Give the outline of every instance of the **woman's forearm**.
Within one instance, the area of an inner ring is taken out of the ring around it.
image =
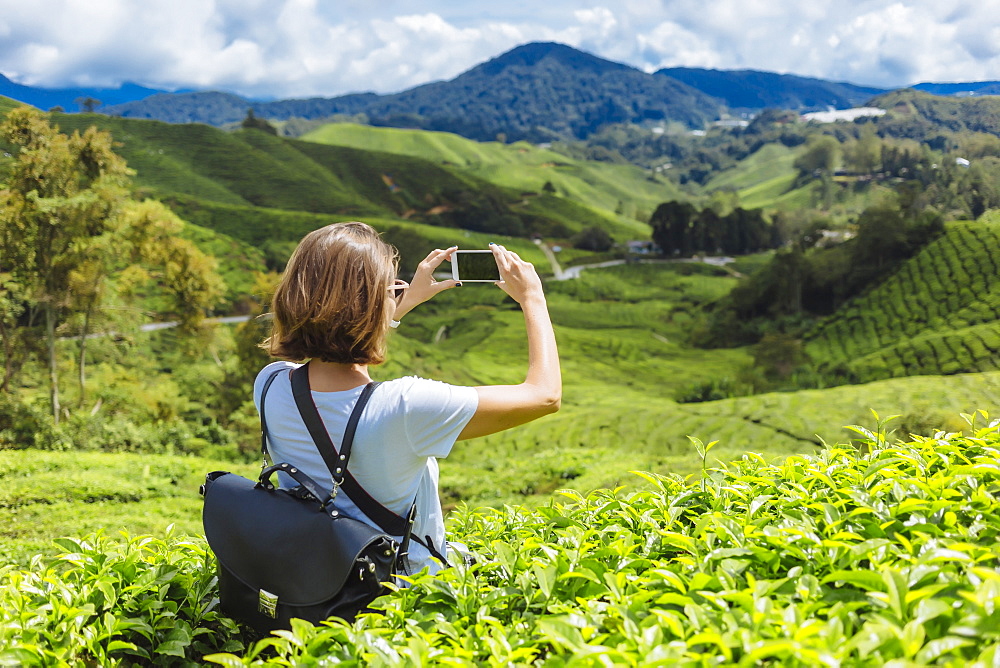
[[[522,307],[525,320],[528,348],[528,369],[524,385],[530,386],[539,392],[541,401],[558,409],[561,398],[561,373],[556,340],[544,295],[540,293],[524,300]]]

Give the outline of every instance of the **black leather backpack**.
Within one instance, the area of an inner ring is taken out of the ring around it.
[[[217,559],[221,611],[263,632],[288,627],[290,618],[301,618],[315,623],[333,616],[351,620],[386,590],[384,586],[405,563],[415,511],[414,503],[406,519],[388,510],[368,494],[347,471],[355,430],[370,396],[378,383],[369,383],[362,392],[350,416],[340,451],[333,444],[312,399],[307,364],[291,372],[291,383],[297,407],[331,473],[333,488],[328,491],[289,462],[268,465],[266,421],[264,417],[264,398],[280,369],[265,381],[260,402],[263,468],[256,482],[223,470],[211,472],[201,490],[204,497],[203,522],[207,540]],[[334,507],[334,499],[342,489],[358,508],[381,529],[344,515]],[[275,472],[284,472],[299,484],[290,490],[278,489],[270,480]]]

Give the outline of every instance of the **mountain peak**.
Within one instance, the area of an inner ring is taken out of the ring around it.
[[[519,46],[492,59],[470,71],[493,75],[511,67],[533,67],[546,60],[550,60],[576,71],[587,71],[599,74],[611,71],[632,70],[629,66],[604,59],[561,43],[551,42],[533,42]]]

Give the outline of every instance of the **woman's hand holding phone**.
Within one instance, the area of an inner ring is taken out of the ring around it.
[[[500,278],[495,284],[521,305],[536,298],[544,302],[544,295],[541,281],[533,265],[521,259],[516,252],[510,251],[501,245],[490,244],[490,249],[498,267]],[[461,284],[455,280],[436,281],[432,276],[444,260],[452,261],[452,255],[457,249],[457,245],[446,249],[435,249],[419,264],[411,282],[396,299],[393,319],[398,320],[414,308],[441,292]]]
[[[420,262],[409,285],[402,291],[402,295],[397,298],[393,320],[399,320],[407,313],[417,306],[443,291],[461,284],[453,280],[435,281],[433,274],[444,260],[450,260],[451,254],[456,250],[457,246],[446,249],[434,249],[424,260]]]
[[[490,244],[499,269],[501,278],[497,285],[518,303],[524,305],[526,301],[536,298],[544,300],[544,294],[541,281],[533,265],[521,259],[517,253],[508,250],[501,245]]]

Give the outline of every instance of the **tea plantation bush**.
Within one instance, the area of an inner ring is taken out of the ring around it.
[[[527,665],[550,666],[666,665],[897,666],[916,665],[997,666],[1000,659],[1000,421],[978,426],[971,415],[966,435],[943,434],[890,445],[883,423],[873,432],[859,427],[855,446],[830,446],[816,456],[795,456],[773,465],[754,453],[721,468],[708,468],[700,480],[644,474],[649,488],[628,494],[604,489],[587,495],[566,491],[547,506],[532,511],[511,507],[454,513],[450,532],[480,555],[477,566],[452,568],[434,577],[419,574],[410,588],[385,596],[375,604],[379,611],[350,625],[335,620],[317,627],[305,624],[255,642],[218,613],[212,561],[202,540],[142,537],[116,542],[101,536],[61,543],[67,554],[24,570],[6,569],[0,591],[0,665],[140,664],[177,665],[206,661],[226,665]],[[712,447],[695,443],[707,462]]]
[[[839,369],[858,382],[908,375],[945,374],[991,370],[1000,367],[1000,337],[997,333],[997,322],[1000,317],[1000,267],[995,250],[1000,239],[1000,224],[986,219],[978,221],[962,221],[949,224],[946,234],[929,244],[914,258],[904,263],[882,283],[846,304],[807,333],[807,352],[823,370]]]

